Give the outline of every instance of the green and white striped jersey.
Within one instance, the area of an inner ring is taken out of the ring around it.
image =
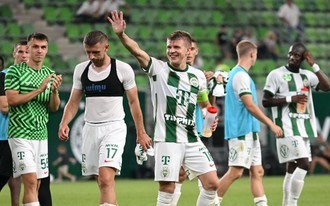
[[[307,87],[309,89],[308,94],[308,100],[306,112],[302,113],[297,112],[297,103],[289,103],[283,106],[272,107],[271,109],[274,122],[284,130],[284,136],[317,137],[316,124],[316,120],[313,103],[312,93],[311,89],[317,87],[319,81],[316,75],[312,71],[300,69],[299,73],[294,73],[289,71],[285,65],[270,72],[267,78],[264,90],[269,92],[273,94],[277,98],[283,98],[283,97],[296,95],[300,92],[303,87]]]
[[[147,70],[151,87],[152,101],[154,113],[155,126],[154,133],[154,141],[169,142],[196,142],[199,138],[197,134],[195,123],[195,112],[198,94],[206,90],[206,80],[203,72],[193,67],[189,66],[184,70],[177,70],[168,63],[151,57]]]
[[[51,90],[51,85],[49,85],[46,90],[27,103],[16,106],[11,106],[9,110],[9,121],[8,132],[9,138],[21,138],[33,140],[40,140],[47,139],[48,136],[47,129],[48,116],[49,112],[48,107],[50,98]],[[16,90],[23,94],[30,92],[39,88],[44,79],[54,72],[54,71],[44,65],[40,70],[36,70],[30,67],[25,63],[20,63],[22,64],[12,65],[8,70],[5,79],[5,90]]]

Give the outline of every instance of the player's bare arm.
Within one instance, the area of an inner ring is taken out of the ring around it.
[[[82,90],[78,90],[73,88],[71,92],[71,95],[64,109],[63,116],[59,126],[58,136],[60,140],[65,141],[67,141],[69,138],[69,133],[70,129],[69,129],[68,125],[77,113],[78,109],[83,93],[83,91]]]
[[[146,132],[145,129],[143,121],[143,117],[138,97],[137,87],[135,87],[131,89],[126,91],[128,101],[133,119],[135,124],[137,136],[137,143],[138,143],[142,146],[144,150],[147,150],[149,148],[150,148],[152,142],[151,139]]]
[[[113,30],[120,40],[125,47],[129,50],[131,54],[135,56],[139,63],[142,68],[147,68],[148,65],[150,60],[150,56],[143,50],[140,48],[138,44],[125,33],[126,23],[124,19],[123,18],[123,12],[120,12],[114,11],[112,12],[111,13],[111,17],[108,17],[108,20],[112,25]]]

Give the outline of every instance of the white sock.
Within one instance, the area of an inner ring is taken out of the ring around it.
[[[171,202],[173,198],[173,193],[169,193],[158,191],[157,206],[171,206]]]
[[[289,200],[289,204],[292,205],[296,205],[302,191],[304,184],[304,179],[307,173],[307,171],[297,167],[293,173],[291,179],[291,184]]]
[[[257,206],[268,206],[267,202],[267,198],[264,194],[263,196],[254,198],[254,202],[256,205]]]
[[[30,203],[26,203],[22,205],[24,206],[39,206],[39,202],[32,202]]]
[[[176,206],[179,200],[181,195],[181,191],[182,183],[175,183],[175,189],[173,195],[173,197],[171,202],[171,206]]]
[[[116,206],[116,205],[108,203],[103,203],[98,206]]]
[[[214,204],[214,200],[216,196],[216,191],[211,191],[203,189],[200,192],[198,197],[196,206],[208,206]]]
[[[291,180],[292,174],[288,173],[286,173],[283,183],[283,193],[282,206],[286,206],[288,205],[288,201],[290,193]]]

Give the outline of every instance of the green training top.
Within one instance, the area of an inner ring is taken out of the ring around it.
[[[38,95],[33,99],[27,103],[16,106],[11,106],[9,110],[9,119],[8,134],[9,138],[20,138],[32,140],[42,140],[47,139],[48,135],[47,129],[47,125],[49,112],[49,104],[51,92],[51,84],[49,84],[46,90]],[[22,64],[12,65],[8,70],[5,79],[5,90],[16,90],[20,92],[18,93],[24,94],[28,93],[39,88],[44,79],[50,75],[55,72],[49,68],[43,65],[40,70],[36,70],[30,67],[25,63],[20,63]]]

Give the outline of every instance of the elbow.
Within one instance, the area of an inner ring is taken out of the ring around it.
[[[19,105],[18,102],[13,99],[9,98],[7,98],[8,105],[11,106],[18,106]]]
[[[263,100],[262,103],[263,107],[266,108],[270,107],[270,105],[268,101],[267,100]]]

